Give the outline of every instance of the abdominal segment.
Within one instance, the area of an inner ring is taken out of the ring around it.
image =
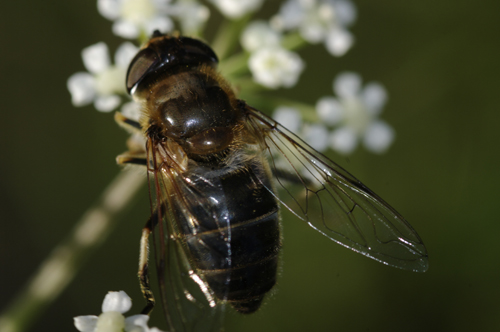
[[[262,166],[254,163],[249,163],[238,168],[230,170],[222,168],[211,172],[194,172],[190,179],[193,184],[190,194],[197,192],[203,193],[203,200],[191,208],[190,213],[180,213],[180,206],[174,207],[179,231],[184,239],[186,250],[192,266],[199,275],[203,276],[207,284],[217,298],[228,302],[240,313],[252,313],[258,309],[265,295],[276,283],[278,256],[281,245],[278,206],[265,171]],[[196,173],[204,176],[196,176]]]

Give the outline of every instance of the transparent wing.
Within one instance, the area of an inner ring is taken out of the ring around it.
[[[297,136],[267,116],[257,110],[245,105],[245,112],[247,116],[247,127],[251,134],[259,138],[260,144],[267,158],[280,195],[280,203],[310,226],[337,243],[352,250],[382,263],[402,269],[423,272],[428,269],[428,259],[426,249],[420,237],[408,222],[394,209],[357,179],[334,162],[315,150]]]
[[[156,225],[153,233],[154,251],[162,305],[169,327],[168,331],[222,331],[225,308],[224,296],[216,298],[204,279],[202,274],[198,273],[186,248],[186,236],[182,231],[181,222],[186,221],[196,223],[199,218],[212,219],[215,224],[222,222],[216,214],[207,198],[192,185],[193,179],[186,176],[182,167],[160,144],[153,149],[148,149],[149,170],[148,172],[153,215],[151,224]],[[219,225],[223,228],[228,225]]]

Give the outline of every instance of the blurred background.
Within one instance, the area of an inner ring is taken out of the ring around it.
[[[380,81],[389,92],[389,100],[382,117],[396,129],[396,141],[385,155],[374,155],[361,148],[349,158],[331,154],[332,159],[344,166],[406,217],[425,241],[430,257],[430,270],[424,274],[410,273],[385,266],[334,244],[285,213],[282,268],[276,289],[259,312],[247,317],[229,313],[227,331],[490,331],[500,329],[500,238],[498,156],[500,109],[500,49],[497,24],[500,1],[490,0],[477,2],[445,0],[441,1],[355,0],[359,18],[351,30],[356,38],[356,45],[343,58],[333,58],[319,45],[299,52],[308,64],[300,82],[311,82],[280,93],[314,104],[319,97],[332,94],[331,83],[337,73],[347,70],[359,72],[365,81]],[[123,40],[111,34],[111,23],[97,13],[95,1],[52,1],[7,2],[0,13],[1,41],[0,62],[2,114],[0,181],[0,312],[10,303],[41,262],[72,228],[79,218],[120,170],[115,163],[115,156],[125,150],[126,133],[115,125],[112,114],[100,114],[91,107],[73,108],[66,86],[67,77],[83,68],[80,52],[85,47],[104,39],[113,51]],[[134,300],[133,313],[139,312],[143,304],[136,275],[140,232],[149,214],[148,194],[145,186],[115,230],[84,266],[73,282],[33,325],[30,331],[75,331],[72,316],[101,313],[101,301],[108,290],[125,290]],[[163,321],[158,309],[150,326],[162,327]],[[275,0],[265,4],[269,14],[280,6]]]

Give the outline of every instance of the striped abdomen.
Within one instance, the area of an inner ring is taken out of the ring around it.
[[[195,184],[195,191],[202,193],[205,200],[194,206],[191,212],[195,220],[189,220],[182,214],[176,212],[179,231],[184,236],[187,250],[193,266],[198,274],[202,275],[217,298],[228,301],[238,312],[251,313],[258,309],[265,295],[276,283],[278,255],[281,246],[280,235],[278,206],[275,198],[270,191],[272,187],[268,177],[262,166],[255,163],[250,163],[235,170],[224,168],[202,172],[198,169],[190,178]]]

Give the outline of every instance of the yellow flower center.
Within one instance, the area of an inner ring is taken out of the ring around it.
[[[357,98],[349,98],[341,101],[343,105],[345,111],[344,116],[344,123],[349,127],[355,130],[358,135],[362,135],[366,130],[368,126],[372,121],[372,115],[367,110],[365,105]]]

